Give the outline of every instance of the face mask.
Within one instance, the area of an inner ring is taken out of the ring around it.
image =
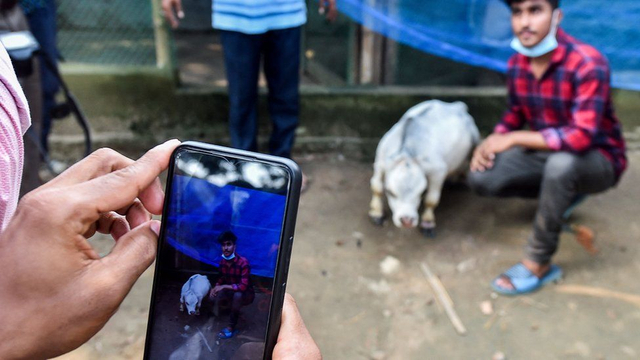
[[[228,256],[228,257],[223,254],[221,254],[222,258],[226,260],[231,260],[235,258],[235,253],[235,252],[231,254],[233,255]]]
[[[516,51],[521,54],[528,57],[533,58],[539,57],[548,53],[554,50],[559,46],[556,38],[558,27],[559,12],[557,9],[553,11],[551,28],[548,35],[539,43],[532,47],[525,47],[516,36],[511,43],[511,47]]]

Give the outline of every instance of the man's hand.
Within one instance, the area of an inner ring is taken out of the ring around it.
[[[160,224],[151,220],[151,214],[161,214],[164,196],[157,176],[167,167],[172,151],[180,144],[176,139],[155,147],[136,162],[108,149],[98,150],[45,185],[26,195],[19,204],[16,213],[0,237],[0,340],[0,359],[22,358],[39,359],[54,357],[78,347],[98,332],[115,312],[137,279],[154,260],[157,248],[157,236]],[[101,259],[86,239],[96,232],[111,233],[116,242],[110,254]]]
[[[176,29],[179,25],[179,19],[184,19],[184,13],[182,7],[181,0],[162,0],[162,7],[165,17],[170,24],[172,28]]]
[[[336,4],[336,0],[319,0],[319,11],[320,15],[325,14],[327,20],[332,21],[334,21],[337,17],[338,13]]]
[[[209,295],[210,299],[214,299],[220,291],[224,290],[224,289],[228,288],[228,285],[216,285],[215,287],[211,289]]]
[[[473,173],[478,171],[483,172],[492,168],[493,166],[496,155],[509,149],[514,145],[510,134],[492,134],[479,145],[474,152],[471,162],[470,168]]]
[[[304,360],[318,360],[322,359],[320,351],[307,329],[299,312],[294,299],[291,295],[286,294],[283,309],[281,326],[278,337],[277,342],[272,355],[274,360],[295,360],[299,359]]]

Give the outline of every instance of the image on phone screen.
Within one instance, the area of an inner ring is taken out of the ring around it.
[[[175,155],[174,172],[170,174],[167,206],[163,220],[164,231],[160,244],[146,353],[148,359],[233,359],[244,358],[261,359],[263,354],[285,213],[290,177],[285,168],[276,164],[228,158],[189,150],[180,150]]]

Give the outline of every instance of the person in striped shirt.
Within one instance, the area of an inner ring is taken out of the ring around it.
[[[559,0],[504,0],[511,8],[512,27],[515,35],[512,46],[518,53],[509,60],[507,74],[509,107],[494,131],[475,151],[471,163],[470,186],[481,195],[539,197],[539,202],[532,233],[528,239],[523,260],[495,279],[491,285],[496,291],[505,294],[519,294],[532,291],[562,276],[562,270],[550,262],[557,249],[565,214],[583,195],[602,192],[616,185],[627,165],[625,146],[620,124],[614,112],[610,89],[610,70],[606,58],[594,48],[575,39],[558,27],[563,14],[559,7]],[[527,124],[530,130],[521,130]]]
[[[272,131],[269,143],[269,152],[274,155],[290,158],[295,136],[295,131],[298,125],[299,103],[300,42],[301,28],[307,21],[305,0],[213,0],[212,25],[220,31],[223,49],[230,104],[229,121],[232,146],[244,150],[257,151],[258,111],[257,105],[258,93],[257,89],[261,61],[268,86],[268,107],[272,124]],[[180,0],[163,0],[162,7],[169,22],[175,29],[179,24],[179,19],[185,17]],[[335,0],[320,0],[320,8],[330,21],[337,16]]]

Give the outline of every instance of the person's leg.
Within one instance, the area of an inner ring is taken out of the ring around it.
[[[559,237],[563,224],[563,214],[571,205],[580,194],[589,194],[602,192],[615,185],[615,174],[612,164],[596,149],[582,155],[578,155],[566,152],[559,152],[550,156],[545,166],[538,208],[535,219],[532,233],[525,248],[525,258],[538,264],[549,264],[552,256],[557,250]]]
[[[562,272],[557,266],[551,265],[551,258],[557,249],[559,237],[563,223],[563,214],[572,204],[579,195],[602,192],[611,187],[615,184],[615,176],[612,164],[596,149],[582,155],[578,155],[566,152],[558,152],[550,155],[545,165],[543,179],[541,186],[538,209],[535,218],[532,232],[525,247],[524,258],[521,263],[514,266],[494,281],[494,288],[500,292],[507,293],[514,291],[521,293],[533,290],[553,279],[561,276]],[[522,288],[515,288],[514,282],[521,284]]]
[[[60,87],[59,81],[51,67],[46,62],[45,57],[49,59],[54,67],[57,67],[58,53],[56,44],[57,38],[56,11],[55,0],[46,0],[44,7],[35,9],[27,15],[30,29],[40,45],[41,50],[40,63],[40,74],[42,86],[42,127],[40,133],[41,142],[44,150],[48,152],[48,139],[52,124],[51,112],[55,105],[55,96]]]
[[[235,148],[252,151],[257,151],[258,112],[257,107],[258,94],[257,89],[261,54],[260,54],[262,35],[249,35],[233,31],[221,31],[220,33],[223,50],[225,66],[228,84],[229,104],[229,122],[231,145]]]
[[[290,158],[295,136],[295,132],[299,122],[299,98],[300,42],[301,27],[270,31],[266,35],[263,49],[264,55],[264,70],[269,90],[268,100],[270,116],[273,128],[269,144],[269,149],[271,154]]]
[[[228,326],[231,330],[231,331],[235,330],[239,318],[240,310],[243,305],[243,292],[235,292],[232,297],[231,304],[231,310],[229,322]]]
[[[497,154],[493,168],[484,172],[470,172],[468,176],[468,184],[475,192],[482,196],[501,197],[513,197],[511,196],[536,198],[539,192],[544,166],[549,153],[538,151],[530,151],[519,147],[510,149],[502,153]]]

